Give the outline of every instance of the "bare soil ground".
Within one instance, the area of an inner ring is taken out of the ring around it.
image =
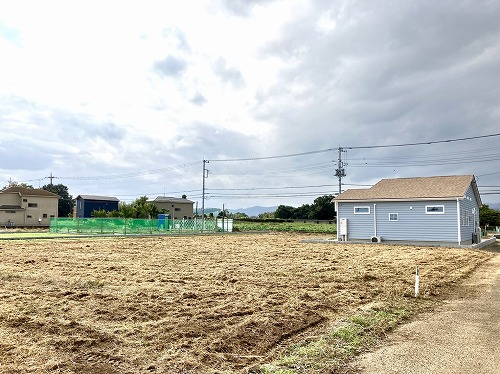
[[[0,373],[191,373],[226,373],[243,372],[259,363],[272,360],[277,348],[302,333],[336,321],[354,313],[367,304],[389,298],[413,299],[415,266],[419,265],[422,295],[427,298],[435,298],[492,256],[490,252],[446,248],[318,243],[303,243],[304,234],[241,234],[176,237],[0,241]]]
[[[350,363],[350,373],[386,374],[465,373],[495,374],[500,373],[500,349],[497,338],[500,334],[500,258],[498,255],[481,265],[473,275],[460,283],[453,294],[431,312],[421,314],[410,323],[398,327],[379,348],[362,355]],[[500,251],[500,242],[487,250]]]

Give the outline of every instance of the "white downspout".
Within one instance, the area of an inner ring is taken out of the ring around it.
[[[377,228],[376,211],[376,203],[374,203],[374,208],[373,206],[374,214],[374,235],[376,238],[377,234]]]
[[[461,230],[460,213],[460,207],[459,200],[457,197],[457,218],[458,236],[458,244],[461,245]]]
[[[339,241],[340,240],[339,227],[340,222],[339,219],[338,202],[336,201],[333,203],[335,204],[336,218],[336,222],[337,230],[336,228],[337,234],[337,241]]]

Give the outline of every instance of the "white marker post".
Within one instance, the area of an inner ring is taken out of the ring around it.
[[[417,298],[419,294],[419,273],[418,266],[416,266],[415,281],[415,298]]]

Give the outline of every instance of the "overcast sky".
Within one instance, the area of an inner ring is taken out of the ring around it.
[[[407,144],[469,138],[500,133],[500,1],[392,1],[198,0],[186,1],[19,1],[1,2],[0,11],[0,188],[15,180],[40,187],[49,183],[48,175],[56,176],[52,183],[67,185],[71,195],[111,195],[128,202],[145,195],[149,197],[186,195],[201,207],[203,180],[206,188],[205,207],[237,208],[258,205],[300,205],[311,202],[320,195],[338,193],[336,173],[339,146],[345,149],[341,157],[347,162],[343,189],[369,186],[384,178],[463,174],[476,174],[484,203],[500,203],[500,195],[486,194],[500,187],[500,136],[426,145],[377,148],[354,147]],[[203,160],[207,160],[208,177],[203,179]]]

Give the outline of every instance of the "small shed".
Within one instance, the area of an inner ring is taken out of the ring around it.
[[[437,242],[464,245],[472,244],[480,241],[479,217],[479,209],[482,204],[474,175],[457,175],[455,176],[441,176],[391,179],[383,179],[369,189],[348,189],[333,199],[336,207],[338,227],[337,239],[347,241],[363,241]]]
[[[93,210],[104,210],[108,212],[114,211],[118,209],[119,200],[115,197],[102,196],[90,195],[79,195],[75,198],[76,204],[76,218],[91,218]]]

